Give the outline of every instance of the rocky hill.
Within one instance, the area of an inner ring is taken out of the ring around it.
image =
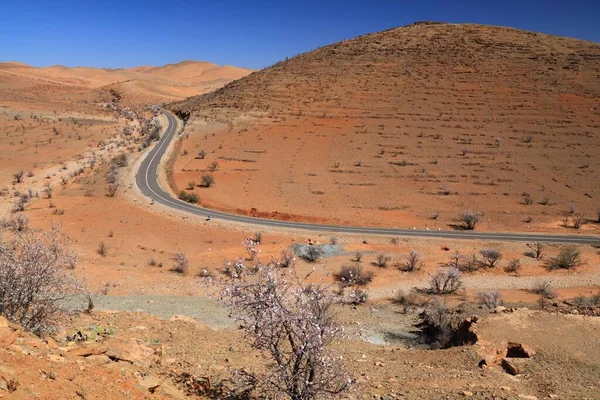
[[[589,98],[600,97],[600,44],[508,28],[468,24],[453,24],[424,22],[367,35],[337,43],[297,56],[227,85],[214,93],[189,99],[173,105],[173,109],[200,115],[211,109],[260,110],[277,114],[323,116],[389,118],[398,115],[420,113],[432,114],[475,111],[478,119],[484,119],[494,112],[513,114],[531,97],[540,96],[542,105],[559,93]],[[449,99],[462,97],[466,91],[471,94],[461,103],[448,108]],[[560,104],[539,108],[541,114],[561,110]],[[423,103],[430,105],[427,110],[420,110]]]

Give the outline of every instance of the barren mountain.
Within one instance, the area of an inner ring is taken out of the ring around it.
[[[433,227],[447,228],[459,211],[468,207],[485,213],[483,229],[547,230],[564,229],[563,212],[582,213],[584,218],[594,218],[595,209],[600,207],[600,191],[588,183],[600,177],[599,146],[600,44],[507,28],[468,24],[418,23],[343,41],[295,57],[231,83],[212,93],[171,104],[171,108],[182,116],[192,115],[188,130],[192,135],[190,143],[181,145],[192,154],[200,147],[216,152],[205,160],[180,157],[173,171],[177,188],[183,188],[214,160],[221,162],[214,189],[204,191],[203,202],[226,210],[263,215],[285,215],[290,218],[338,221],[356,224]],[[231,125],[215,136],[194,135],[194,122],[209,118],[231,124],[236,116],[248,116],[239,127]],[[231,187],[243,189],[231,197]]]

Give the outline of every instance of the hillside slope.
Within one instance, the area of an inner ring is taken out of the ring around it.
[[[573,202],[576,212],[591,220],[600,204],[600,190],[589,183],[600,178],[598,129],[600,125],[600,44],[507,28],[467,24],[419,23],[332,44],[290,59],[233,82],[212,93],[170,104],[173,110],[183,116],[193,115],[188,130],[194,132],[194,122],[207,118],[231,124],[237,116],[254,116],[214,137],[191,138],[189,153],[195,153],[198,147],[216,149],[213,157],[221,162],[216,187],[203,193],[203,202],[225,210],[269,216],[335,221],[356,224],[447,228],[462,209],[469,208],[486,212],[485,229],[551,230],[563,229],[563,214]],[[175,164],[175,179],[181,189],[210,161],[190,158]],[[230,196],[231,187],[243,188],[238,196]]]

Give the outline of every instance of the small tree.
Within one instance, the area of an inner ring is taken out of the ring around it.
[[[550,259],[547,263],[547,268],[551,270],[556,269],[572,269],[582,264],[582,261],[580,252],[577,248],[572,246],[568,246],[561,249],[558,255]]]
[[[289,248],[287,249],[282,250],[280,260],[277,265],[280,267],[285,268],[290,268],[294,266],[295,264],[295,260],[296,260],[292,251]]]
[[[484,264],[488,267],[491,268],[495,267],[497,263],[502,257],[502,255],[500,251],[496,249],[488,248],[486,249],[481,249],[480,253],[484,260]]]
[[[549,282],[545,281],[540,281],[532,287],[532,291],[540,296],[539,303],[541,308],[545,308],[549,300],[556,298],[556,293]]]
[[[490,291],[488,292],[478,292],[477,297],[478,301],[489,309],[492,310],[496,308],[502,304],[502,297],[499,291]]]
[[[522,267],[521,263],[519,259],[514,259],[510,261],[509,262],[505,268],[505,272],[510,273],[517,275],[518,275]]]
[[[118,190],[120,186],[118,183],[112,183],[107,186],[107,196],[110,197],[114,197]]]
[[[375,263],[378,267],[382,268],[386,268],[388,264],[391,259],[391,257],[387,255],[381,253],[377,255]]]
[[[174,264],[173,268],[171,270],[178,273],[183,274],[187,274],[189,267],[189,262],[187,257],[186,254],[180,251],[180,252],[175,253],[173,258]]]
[[[532,257],[536,259],[536,260],[540,260],[543,256],[543,250],[544,246],[540,243],[534,243],[532,244],[527,244],[527,246],[531,251],[530,253]]]
[[[335,299],[329,292],[329,288],[321,285],[305,285],[297,278],[290,279],[286,269],[277,269],[274,264],[264,265],[259,263],[252,268],[257,273],[250,275],[245,275],[245,279],[231,279],[224,287],[221,297],[233,317],[245,332],[245,337],[249,338],[251,346],[259,351],[267,361],[268,373],[262,376],[255,376],[248,372],[245,373],[254,384],[262,386],[265,393],[271,393],[276,397],[282,393],[295,400],[309,400],[327,397],[340,393],[348,387],[348,379],[341,363],[341,358],[333,355],[328,347],[341,335],[341,329],[335,323],[331,315]]]
[[[23,180],[24,172],[23,170],[19,170],[19,171],[13,174],[14,182],[15,183],[21,183]]]
[[[404,263],[401,264],[400,268],[404,271],[411,272],[419,270],[422,266],[423,262],[423,258],[421,254],[415,250],[411,250]]]
[[[69,249],[67,239],[57,231],[43,232],[28,230],[18,233],[14,238],[0,237],[0,314],[12,322],[21,325],[27,330],[42,335],[53,332],[64,301],[82,290],[79,283],[64,270],[76,268],[77,260],[77,255]]]
[[[7,219],[3,219],[1,222],[1,227],[9,229],[16,233],[25,231],[29,229],[29,218],[24,214],[19,212],[13,215]]]
[[[456,292],[462,285],[462,280],[460,271],[456,268],[439,268],[436,272],[432,277],[430,283],[430,291],[435,294],[448,294]]]
[[[208,174],[204,174],[201,178],[201,186],[207,188],[211,187],[214,183],[214,179],[212,175]]]
[[[462,213],[459,217],[459,221],[463,224],[463,228],[467,230],[474,230],[476,225],[479,221],[480,218],[478,214],[474,212],[469,210],[466,210],[462,212]]]
[[[305,260],[306,261],[313,263],[315,262],[322,257],[324,253],[322,248],[320,246],[316,245],[309,245],[304,248],[304,251],[299,251],[299,256]]]

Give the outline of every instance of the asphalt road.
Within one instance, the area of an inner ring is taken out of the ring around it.
[[[150,151],[142,162],[136,176],[136,184],[143,194],[153,201],[174,209],[205,218],[210,214],[210,218],[255,225],[257,227],[274,227],[305,230],[315,232],[338,233],[414,237],[422,237],[500,241],[511,241],[557,243],[587,244],[600,245],[600,237],[576,235],[557,235],[468,231],[454,230],[443,231],[439,230],[406,229],[390,228],[377,228],[369,227],[328,225],[263,219],[238,215],[203,208],[182,201],[173,197],[162,189],[158,181],[158,168],[169,144],[175,134],[176,126],[175,116],[167,112],[163,112],[169,122],[169,126],[155,147]]]

